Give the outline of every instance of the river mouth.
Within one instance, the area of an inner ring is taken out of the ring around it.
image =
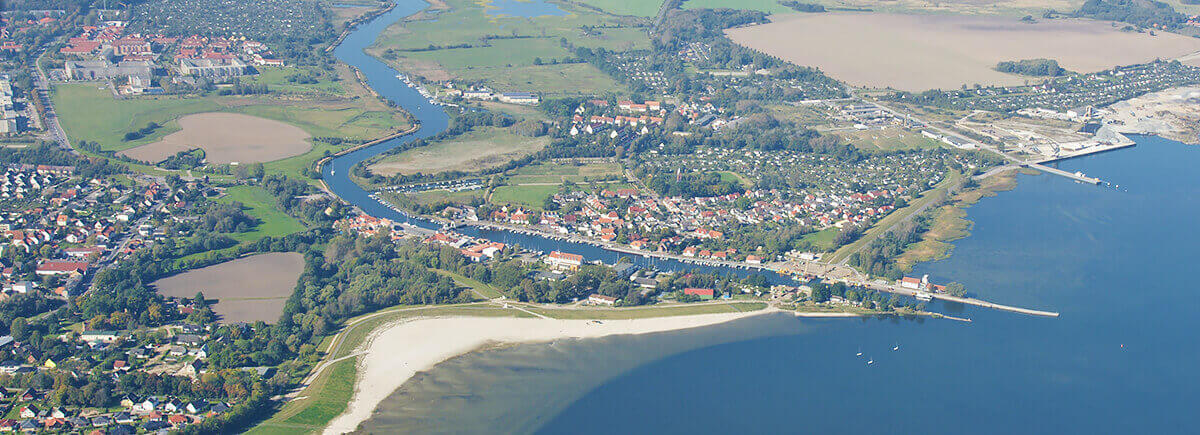
[[[1063,168],[1109,174],[1124,190],[1098,189],[1054,177],[1021,175],[1017,189],[980,202],[968,212],[975,225],[972,235],[957,242],[953,257],[916,268],[942,281],[961,281],[978,294],[1018,305],[1052,307],[1064,316],[1046,319],[965,307],[960,315],[976,322],[812,320],[819,332],[733,341],[633,363],[612,377],[580,383],[585,391],[559,398],[556,408],[514,425],[515,432],[574,433],[652,432],[979,433],[1174,433],[1189,425],[1195,403],[1200,403],[1200,374],[1190,367],[1200,356],[1193,330],[1200,329],[1200,308],[1189,264],[1200,255],[1200,234],[1194,228],[1200,205],[1197,154],[1181,144],[1151,137],[1137,137],[1138,148],[1062,162]],[[448,116],[395,78],[396,72],[362,52],[388,24],[425,8],[423,2],[401,1],[395,10],[361,26],[336,51],[338,58],[362,70],[370,86],[414,115],[423,127],[415,133],[336,158],[322,168],[323,178],[335,194],[372,215],[435,229],[436,222],[411,218],[380,203],[349,179],[350,168],[364,159],[446,128]],[[429,373],[428,382],[444,379],[455,388],[429,389],[415,397],[471,403],[482,399],[471,390],[488,366],[507,366],[506,373],[538,373],[543,358],[550,365],[552,349],[512,349],[525,366],[468,359],[452,361],[448,374]],[[701,267],[618,253],[594,246],[494,230],[463,228],[463,233],[543,251],[560,250],[611,263],[623,256],[645,266],[675,271]],[[570,388],[571,371],[590,364],[568,359],[562,376],[520,397],[534,397],[548,388]],[[429,415],[448,430],[468,421]],[[580,354],[619,355],[620,351],[578,350]],[[717,273],[744,274],[744,270],[707,269]],[[521,388],[521,381],[503,381],[512,389]],[[856,352],[875,361],[868,366]]]

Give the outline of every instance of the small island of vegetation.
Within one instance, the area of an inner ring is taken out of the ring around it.
[[[1017,61],[1005,61],[998,63],[995,69],[1001,72],[1028,76],[1045,77],[1055,77],[1064,75],[1067,71],[1060,66],[1056,60],[1048,59],[1026,59]]]

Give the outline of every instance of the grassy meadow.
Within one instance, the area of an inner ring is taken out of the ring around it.
[[[447,0],[448,9],[432,20],[401,21],[388,28],[368,51],[403,70],[434,80],[454,79],[485,82],[500,91],[536,91],[544,95],[598,94],[619,91],[620,85],[588,64],[553,64],[552,60],[561,60],[574,56],[560,41],[565,40],[569,45],[616,50],[649,48],[649,40],[645,33],[646,19],[610,15],[567,3],[555,4],[569,14],[561,16],[522,17],[490,14],[485,3],[468,0]],[[592,32],[584,32],[583,26],[601,27]],[[470,48],[443,48],[462,44],[471,44]],[[610,4],[623,2],[606,0]]]

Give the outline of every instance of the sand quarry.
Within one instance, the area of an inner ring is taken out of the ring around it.
[[[192,270],[155,281],[150,285],[161,294],[174,297],[191,298],[202,291],[206,299],[218,301],[212,307],[222,323],[253,322],[260,320],[270,323],[276,322],[282,313],[285,302],[290,297],[304,268],[304,257],[298,253],[265,253],[237,259],[199,269]]]
[[[1057,60],[1065,69],[1078,72],[1094,72],[1117,66],[1143,63],[1157,58],[1170,59],[1200,51],[1200,40],[1160,31],[1155,34],[1124,32],[1108,22],[1077,19],[1038,20],[1034,23],[1024,23],[1015,18],[987,16],[911,15],[863,13],[825,13],[821,14],[793,14],[772,16],[773,23],[727,30],[727,34],[735,42],[771,54],[800,65],[817,67],[833,77],[854,86],[915,91],[958,88],[963,85],[1016,85],[1035,78],[1000,73],[992,68],[1000,61],[1045,58]]]
[[[311,136],[301,128],[282,122],[243,114],[211,112],[188,115],[177,120],[181,130],[163,137],[160,141],[125,150],[120,153],[135,159],[150,162],[159,162],[179,152],[199,148],[205,150],[207,162],[216,164],[268,162],[302,154],[310,150],[312,146],[308,140]]]

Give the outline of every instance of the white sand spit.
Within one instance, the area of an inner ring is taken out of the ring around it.
[[[651,333],[707,326],[777,311],[769,309],[752,312],[738,313],[726,313],[627,320],[605,320],[597,324],[587,320],[574,320],[456,317],[419,319],[401,322],[379,329],[368,342],[366,352],[359,360],[359,378],[356,382],[356,390],[345,413],[334,419],[325,430],[325,434],[339,434],[353,431],[358,425],[369,417],[378,404],[418,372],[427,370],[444,361],[480,348],[491,343],[517,343],[544,342],[568,338],[588,338],[614,335]]]

